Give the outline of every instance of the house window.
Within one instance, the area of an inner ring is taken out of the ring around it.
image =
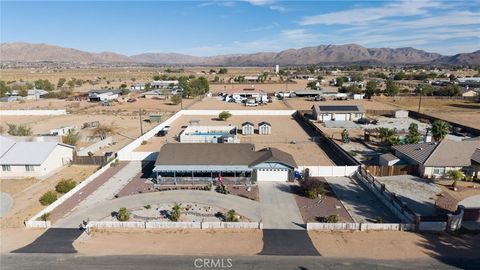
[[[2,171],[11,171],[11,166],[9,165],[2,165]]]
[[[34,166],[32,165],[25,165],[25,170],[28,172],[34,171]]]
[[[445,168],[443,167],[434,167],[432,173],[432,174],[437,175],[444,175],[445,173]]]

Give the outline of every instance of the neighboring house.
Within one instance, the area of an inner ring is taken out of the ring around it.
[[[131,85],[131,86],[130,90],[133,91],[140,91],[145,89],[145,84],[143,83],[138,83]]]
[[[140,97],[152,99],[154,98],[159,99],[166,99],[166,97],[161,91],[157,90],[151,90],[153,91],[148,91],[140,94]]]
[[[463,216],[462,218],[462,222],[466,221],[471,222],[480,222],[480,195],[475,195],[468,197],[458,203],[458,207],[464,210]]]
[[[474,173],[474,178],[478,179],[479,178],[480,166],[480,150],[478,147],[474,152],[471,157],[472,165],[474,169],[475,175]]]
[[[36,177],[41,178],[46,176],[58,169],[70,163],[73,157],[73,146],[51,141],[43,142],[17,141],[4,136],[0,136],[0,154],[1,178],[15,178]]]
[[[478,175],[479,168],[472,159],[476,157],[477,152],[476,151],[480,146],[480,141],[470,140],[472,141],[456,141],[445,139],[437,143],[429,143],[411,144],[399,145],[392,147],[395,152],[395,156],[400,158],[409,164],[414,164],[419,165],[419,175],[427,178],[438,177],[442,177],[446,176],[447,172],[451,170],[460,170],[469,176]]]
[[[111,101],[116,99],[121,95],[122,91],[118,89],[116,90],[100,89],[102,90],[90,90],[88,93],[88,98],[90,102],[98,102]]]
[[[237,137],[237,131],[236,127],[230,126],[188,126],[180,135],[180,142],[183,143],[239,143],[239,139]]]
[[[472,88],[480,87],[480,77],[467,77],[463,78],[457,78],[456,80],[458,84],[459,85],[467,88],[474,87]]]
[[[253,135],[254,133],[254,124],[250,122],[244,122],[242,125],[242,134],[245,135]]]
[[[258,124],[258,131],[260,135],[270,135],[272,131],[271,124],[267,122],[263,121]]]
[[[477,97],[479,92],[480,92],[480,90],[468,90],[462,93],[462,97]]]
[[[312,113],[315,120],[324,121],[355,121],[359,119],[364,117],[365,111],[362,105],[323,105],[315,104],[312,108]]]
[[[293,157],[289,154],[274,148],[266,148],[256,152],[253,144],[185,144],[171,143],[165,145],[161,148],[153,170],[155,174],[158,183],[185,182],[212,182],[218,180],[220,175],[223,182],[239,182],[247,184],[257,181],[292,181],[295,169],[297,165]]]
[[[322,91],[318,90],[314,90],[306,89],[305,90],[301,90],[297,91],[294,92],[295,96],[300,97],[314,97],[318,95],[322,94]]]
[[[179,81],[177,80],[157,80],[159,81],[154,81],[151,83],[151,87],[152,89],[156,89],[167,88],[173,85],[174,86],[178,85],[179,83]]]
[[[255,99],[256,102],[261,103],[267,103],[268,101],[268,97],[267,93],[260,91],[246,91],[242,92],[237,92],[232,94],[232,98],[237,102],[242,102],[247,100],[248,99]]]

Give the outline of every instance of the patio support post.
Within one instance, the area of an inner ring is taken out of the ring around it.
[[[176,171],[174,171],[174,184],[176,185],[177,184],[176,177]]]

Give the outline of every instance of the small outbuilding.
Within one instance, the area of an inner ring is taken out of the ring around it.
[[[409,111],[407,110],[398,110],[396,111],[395,112],[395,118],[408,118],[409,116]]]
[[[258,133],[261,135],[270,135],[272,131],[271,124],[267,122],[263,121],[258,124]]]
[[[386,153],[379,156],[379,165],[382,166],[392,166],[401,161],[400,160],[400,159],[394,155],[390,153]]]
[[[250,122],[247,121],[242,124],[242,134],[245,135],[253,135],[254,133],[254,124]]]

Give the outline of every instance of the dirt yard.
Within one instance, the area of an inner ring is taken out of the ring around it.
[[[446,234],[419,234],[407,232],[397,232],[393,231],[379,232],[372,231],[366,232],[331,232],[309,231],[309,234],[315,246],[321,255],[325,257],[339,257],[366,258],[378,260],[416,259],[446,256],[460,258],[471,258],[476,255],[480,246],[480,234],[474,235],[464,235],[460,237],[456,237]]]
[[[47,230],[45,229],[31,229],[24,227],[18,228],[2,228],[0,231],[0,253],[4,254],[23,247],[31,243],[42,234]]]
[[[44,193],[50,190],[54,190],[55,185],[62,179],[72,179],[78,183],[82,181],[90,175],[96,170],[97,166],[86,166],[72,165],[61,170],[53,175],[42,181],[35,180],[34,184],[30,179],[24,180],[19,180],[19,186],[15,188],[15,180],[0,180],[2,191],[7,193],[13,198],[14,202],[12,209],[3,217],[1,219],[1,228],[22,227],[24,221],[30,218],[45,207],[40,204],[38,200]],[[27,186],[28,182],[32,185]],[[5,191],[3,189],[5,186]]]
[[[81,255],[92,255],[96,256],[113,255],[137,255],[150,254],[173,255],[253,255],[259,253],[263,247],[261,230],[173,230],[157,230],[147,231],[143,230],[99,231],[95,231],[89,236],[82,237],[74,242],[74,246]],[[133,249],[130,247],[137,247]]]
[[[154,137],[147,141],[147,144],[139,146],[135,151],[158,151],[165,142],[174,143],[178,141],[174,138],[189,124],[189,121],[195,119],[200,121],[199,125],[209,125],[218,126],[231,125],[240,128],[242,123],[249,121],[256,125],[262,121],[266,121],[270,123],[272,127],[272,135],[261,135],[257,134],[251,135],[238,135],[241,143],[254,143],[256,149],[261,149],[267,147],[274,147],[292,154],[298,165],[329,166],[333,164],[321,148],[310,141],[310,137],[298,124],[291,116],[233,116],[226,121],[218,121],[215,116],[203,116],[196,115],[192,116],[182,116],[172,124],[171,129],[166,137]],[[295,141],[294,145],[291,141]]]
[[[267,103],[266,105],[258,106],[245,106],[244,104],[234,103],[230,103],[223,101],[218,97],[212,97],[210,98],[205,98],[200,102],[194,104],[187,109],[192,110],[290,110],[285,103],[274,98],[272,103]]]
[[[421,105],[421,112],[442,119],[476,128],[480,128],[480,104],[469,100],[447,99],[443,99],[423,98]],[[397,97],[393,98],[389,97],[375,97],[376,101],[399,108],[408,109],[416,111],[418,110],[419,97]]]

